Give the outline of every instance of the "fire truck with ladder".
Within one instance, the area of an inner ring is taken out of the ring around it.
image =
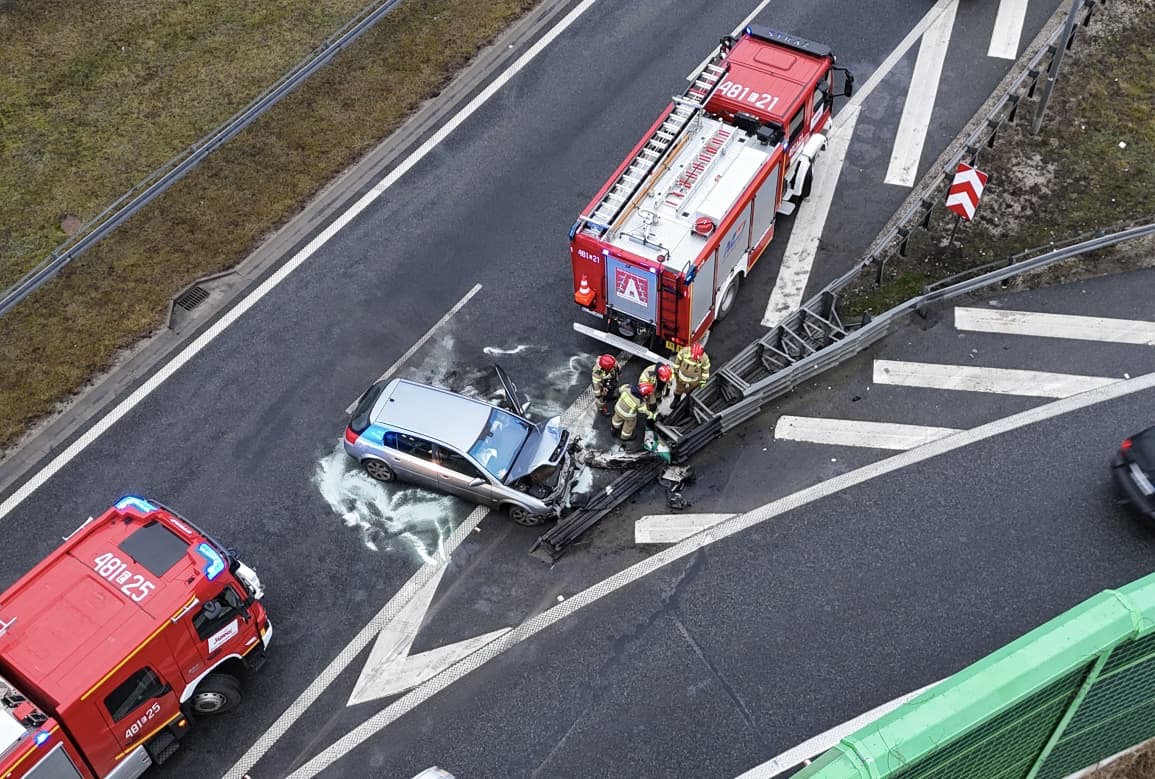
[[[260,599],[263,594],[259,578],[230,551],[182,517],[152,501],[130,495],[73,532],[60,547],[0,595],[0,779],[132,779],[175,753],[179,741],[198,716],[225,712],[240,702],[243,675],[261,665],[273,630]]]
[[[621,349],[648,357],[650,348],[673,350],[706,337],[711,326],[731,312],[738,288],[774,235],[776,215],[789,214],[809,194],[815,159],[827,138],[822,134],[830,124],[834,98],[852,94],[853,75],[838,65],[828,46],[752,24],[737,39],[727,35],[682,95],[677,95],[586,208],[569,232],[575,301],[583,311],[600,319],[600,327],[574,322],[574,329]],[[834,70],[844,73],[842,94],[834,94]]]

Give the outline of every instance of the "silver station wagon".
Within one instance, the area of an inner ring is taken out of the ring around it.
[[[506,510],[513,521],[525,525],[538,525],[558,515],[574,463],[568,452],[570,434],[560,426],[560,416],[536,424],[525,417],[515,388],[501,369],[497,369],[513,411],[505,409],[434,386],[398,379],[375,383],[359,398],[344,435],[344,448],[373,478],[386,482],[400,480]]]

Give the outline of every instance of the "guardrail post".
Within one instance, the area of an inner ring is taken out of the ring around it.
[[[1063,734],[1066,728],[1097,679],[1114,647],[1101,652],[1085,678],[1074,698],[1069,705],[1032,766],[1025,779],[1035,779],[1044,764]]]
[[[1047,71],[1047,79],[1040,98],[1032,125],[1032,134],[1038,134],[1055,82],[1058,77],[1064,53],[1070,47],[1078,11],[1083,4],[1084,0],[1072,0],[1071,5],[1062,36],[1063,44],[1057,47]]]

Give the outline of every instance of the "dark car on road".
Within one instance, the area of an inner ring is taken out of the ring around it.
[[[1151,427],[1124,440],[1112,462],[1112,471],[1116,482],[1124,497],[1149,519],[1155,520],[1155,427]]]

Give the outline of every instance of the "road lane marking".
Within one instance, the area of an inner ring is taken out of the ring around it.
[[[863,103],[927,29],[942,17],[956,0],[938,0],[890,53],[864,83],[857,88],[852,96],[834,118],[830,126],[829,139],[838,138],[848,124],[844,141],[849,144]],[[790,252],[791,244],[786,248],[791,257],[791,266],[780,270],[762,321],[763,326],[773,327],[800,304],[817,248],[817,241],[808,240],[794,253]],[[818,223],[804,227],[807,233],[821,237],[827,212]],[[803,231],[803,219],[796,218],[793,233]],[[842,160],[838,164],[829,166],[841,170]],[[805,202],[800,210],[810,211]],[[794,292],[801,281],[802,291]],[[833,197],[833,185],[828,196]],[[819,168],[827,167],[819,164]]]
[[[873,382],[886,385],[1052,398],[1061,398],[1113,384],[1122,379],[1026,370],[991,368],[975,366],[880,360],[874,360]]]
[[[255,289],[222,315],[198,337],[154,373],[139,387],[93,425],[39,471],[22,484],[0,504],[0,521],[10,512],[147,397],[299,267],[343,228],[396,183],[471,116],[578,18],[597,1],[583,0],[561,20],[544,34],[504,71],[495,78],[463,108],[446,122],[377,184],[313,238],[299,251]]]
[[[762,0],[746,18],[731,31],[731,36],[735,37],[763,10],[767,7],[771,0]],[[708,62],[717,54],[718,50],[716,47],[715,50],[705,57],[699,65],[686,77],[686,81],[692,82],[705,67]]]
[[[423,622],[446,569],[446,565],[439,565],[431,577],[424,581],[414,595],[381,630],[346,705],[349,706],[401,693],[427,680],[508,631],[508,627],[414,655],[410,651]]]
[[[968,331],[1095,341],[1150,346],[1155,345],[1155,322],[1074,315],[991,309],[956,307],[954,311],[956,329]]]
[[[800,306],[811,271],[860,110],[857,105],[840,111],[841,125],[828,137],[827,148],[815,161],[815,168],[810,197],[802,202],[796,222],[791,232],[775,284],[770,296],[761,324],[765,327],[774,327]]]
[[[959,429],[905,424],[783,415],[778,419],[773,434],[775,439],[834,445],[893,450],[908,450],[959,432]]]
[[[733,517],[734,513],[700,513],[698,514],[681,514],[647,515],[635,521],[635,544],[673,544]]]
[[[567,617],[638,580],[709,545],[821,499],[905,468],[1011,431],[1142,391],[1155,389],[1155,372],[1054,401],[1002,419],[934,441],[922,447],[905,451],[858,469],[837,476],[739,515],[647,558],[527,620],[496,640],[435,677],[415,688],[345,735],[292,773],[288,779],[311,779],[388,726],[458,680],[484,664]]]
[[[951,0],[923,36],[904,106],[887,172],[884,183],[910,187],[915,183],[935,100],[957,10],[958,0]]]
[[[427,582],[440,580],[453,552],[473,531],[490,510],[478,505],[451,534],[435,560],[424,564],[338,654],[269,728],[229,770],[225,776],[235,779],[240,779],[306,711],[369,643],[377,635],[401,615],[405,614],[407,604],[420,595]]]
[[[846,737],[856,732],[936,686],[937,682],[898,697],[828,730],[769,760],[741,774],[735,779],[773,779],[788,770],[831,749]]]
[[[400,357],[391,365],[381,375],[374,383],[382,381],[389,376],[416,353],[432,336],[442,326],[468,303],[482,288],[482,284],[478,283],[468,292],[416,342]],[[346,414],[351,414],[356,406],[360,396],[346,408]]]
[[[1029,0],[1000,0],[999,8],[995,20],[987,56],[1013,60],[1017,58],[1019,44]]]

